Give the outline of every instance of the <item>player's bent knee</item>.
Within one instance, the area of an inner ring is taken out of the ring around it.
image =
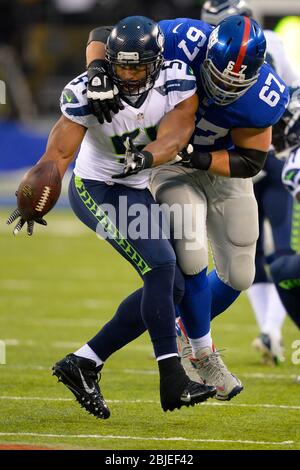
[[[286,255],[279,258],[274,261],[270,266],[271,275],[273,280],[276,284],[280,283],[286,280],[288,281],[294,279],[300,279],[300,257],[297,253],[296,255]]]
[[[257,241],[259,233],[257,204],[254,197],[244,197],[239,199],[230,199],[225,202],[224,207],[224,220],[226,220],[226,225],[225,227],[227,236],[231,243],[237,246],[249,246],[253,244]]]
[[[284,256],[275,260],[270,266],[270,271],[274,282],[277,283],[281,281],[285,270],[284,263],[285,265],[285,258]]]
[[[255,266],[252,255],[242,254],[243,255],[234,256],[230,262],[227,283],[230,287],[236,290],[241,291],[248,289],[252,284],[254,280],[255,274]]]
[[[196,250],[190,249],[186,249],[186,244],[185,240],[175,244],[175,249],[177,257],[177,261],[180,268],[182,272],[186,275],[195,275],[207,268],[208,264],[208,256],[207,249],[203,247]]]

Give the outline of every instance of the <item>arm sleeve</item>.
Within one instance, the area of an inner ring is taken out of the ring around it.
[[[113,26],[102,26],[92,30],[89,34],[87,45],[93,41],[97,41],[106,44],[108,38],[113,28]]]
[[[250,178],[256,176],[259,172],[264,166],[268,153],[266,152],[255,149],[248,149],[235,146],[235,150],[228,150],[230,171],[230,176],[234,178]]]

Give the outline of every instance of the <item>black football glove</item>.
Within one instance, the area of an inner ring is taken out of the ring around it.
[[[93,114],[96,116],[100,124],[105,123],[103,121],[112,122],[112,117],[111,113],[117,114],[120,110],[124,109],[124,107],[119,96],[119,91],[117,87],[113,82],[108,73],[107,66],[107,61],[98,59],[91,62],[87,69],[88,80],[87,95],[88,102]]]
[[[194,151],[193,146],[190,144],[179,153],[176,158],[176,162],[185,167],[195,169],[206,171],[208,170],[211,164],[212,158],[211,154],[208,152],[200,152]]]
[[[134,145],[131,139],[128,136],[125,142],[126,151],[125,156],[125,165],[122,173],[113,175],[112,178],[117,179],[124,178],[131,175],[136,174],[141,171],[152,166],[153,160],[153,156],[150,152],[146,151],[139,151]]]
[[[193,146],[190,144],[188,144],[188,146],[182,149],[178,154],[175,159],[176,163],[179,163],[183,165],[183,166],[192,167],[191,156],[193,152]]]
[[[16,235],[20,232],[25,223],[27,223],[27,233],[30,237],[33,233],[34,225],[35,222],[42,225],[46,226],[47,222],[42,218],[37,218],[33,220],[25,220],[22,216],[18,208],[16,208],[7,219],[7,224],[9,225],[15,221],[20,217],[20,218],[15,227],[12,234]],[[17,193],[16,191],[16,195],[17,197]]]

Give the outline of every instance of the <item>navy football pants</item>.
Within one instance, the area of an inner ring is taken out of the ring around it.
[[[130,315],[131,332],[129,338],[120,338],[120,343],[114,348],[117,349],[138,336],[147,328],[152,340],[156,356],[159,356],[176,352],[175,314],[173,296],[176,303],[180,301],[184,292],[184,281],[180,272],[176,267],[176,255],[169,240],[162,238],[161,220],[151,218],[151,206],[156,204],[151,194],[147,189],[143,190],[134,189],[121,184],[109,185],[103,182],[91,180],[84,180],[73,175],[69,188],[69,197],[72,208],[76,215],[83,223],[103,237],[126,259],[130,262],[144,281],[144,289],[130,296],[130,302],[125,302],[128,313],[123,308],[121,315]],[[136,214],[128,216],[128,209],[132,208],[134,204],[142,204],[143,214],[142,223],[145,234],[155,233],[161,235],[153,240],[150,235],[144,239],[140,237],[132,236],[129,230],[136,220]],[[92,342],[88,342],[98,354],[97,345],[101,338],[95,338],[96,348]],[[119,331],[113,331],[114,337],[121,336]]]
[[[256,266],[256,274],[254,282],[269,282],[265,269],[265,264],[283,255],[295,254],[291,247],[291,233],[293,209],[293,199],[281,182],[281,175],[283,163],[272,154],[268,156],[264,170],[267,174],[261,180],[254,184],[254,189],[259,211],[259,237],[257,243],[255,262]],[[271,260],[266,260],[264,249],[264,238],[263,223],[265,219],[269,220],[271,226],[274,243],[274,252]]]

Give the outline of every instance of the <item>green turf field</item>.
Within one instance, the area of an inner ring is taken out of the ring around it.
[[[103,393],[111,409],[111,418],[105,421],[97,420],[81,409],[69,391],[52,376],[50,371],[52,364],[87,341],[112,315],[121,300],[142,284],[133,269],[105,243],[80,224],[71,213],[57,210],[48,216],[48,228],[38,227],[34,236],[30,239],[24,232],[14,238],[4,222],[7,211],[1,210],[0,215],[0,242],[1,262],[0,285],[0,338],[7,341],[7,365],[0,365],[0,443],[25,443],[59,448],[104,449],[187,449],[300,449],[300,384],[294,383],[294,377],[300,373],[300,366],[291,364],[292,342],[299,338],[299,333],[288,318],[285,323],[284,336],[286,348],[286,362],[278,368],[263,367],[256,352],[249,345],[258,332],[246,296],[242,295],[232,308],[213,323],[214,342],[223,352],[225,361],[244,383],[244,391],[227,404],[212,399],[204,404],[163,414],[159,404],[157,365],[151,355],[151,344],[146,334],[109,359],[104,369],[101,383]]]

